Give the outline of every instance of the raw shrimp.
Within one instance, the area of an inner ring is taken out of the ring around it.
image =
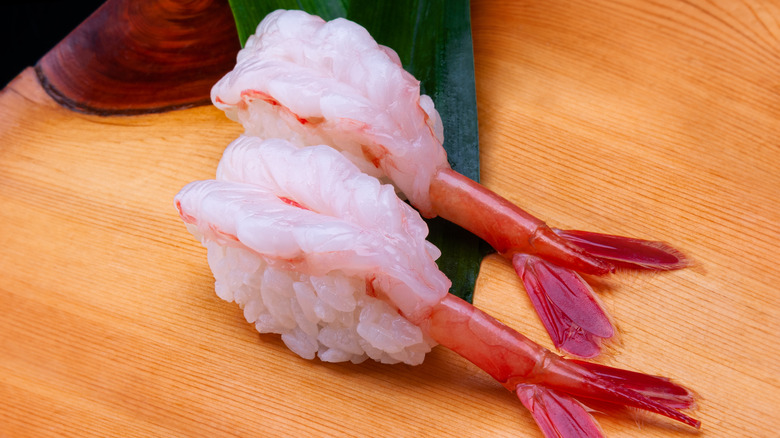
[[[257,137],[240,137],[227,148],[218,168],[217,179],[190,183],[175,197],[175,205],[188,228],[205,244],[217,282],[217,294],[243,305],[247,319],[261,330],[280,332],[285,343],[302,356],[313,359],[315,352],[322,360],[359,362],[367,356],[380,361],[418,363],[436,342],[455,351],[487,372],[522,401],[546,436],[595,437],[603,434],[582,403],[589,398],[648,410],[698,428],[701,423],[679,411],[693,407],[694,397],[688,390],[666,379],[563,358],[545,349],[462,300],[447,293],[451,282],[436,268],[435,259],[440,253],[426,240],[427,228],[419,214],[396,196],[393,187],[366,175],[339,153],[325,145],[299,149],[280,139],[261,141]]]
[[[326,144],[339,150],[365,172],[390,182],[426,217],[440,216],[461,226],[485,240],[510,261],[521,279],[537,312],[557,348],[580,357],[593,357],[599,353],[602,342],[615,334],[614,327],[590,287],[579,274],[607,275],[617,268],[667,270],[683,268],[689,263],[682,254],[665,243],[581,231],[553,229],[508,201],[450,168],[444,148],[441,120],[430,97],[421,94],[419,82],[403,69],[396,52],[376,43],[364,28],[343,18],[327,22],[301,11],[276,11],[265,18],[240,52],[234,70],[221,79],[212,89],[212,102],[231,118],[243,124],[247,134],[265,138],[285,138],[300,146]]]
[[[318,354],[322,360],[360,362],[368,357],[387,363],[402,362],[418,364],[434,343],[394,309],[400,309],[405,316],[420,320],[447,292],[451,283],[438,269],[434,261],[441,253],[424,239],[428,229],[413,209],[397,197],[393,187],[363,173],[337,152],[325,146],[297,150],[284,140],[268,140],[262,143],[257,138],[241,136],[227,148],[218,167],[217,180],[189,184],[175,199],[182,217],[195,236],[202,236],[216,280],[217,294],[224,299],[236,302],[244,308],[245,317],[261,332],[280,333],[287,346],[303,357],[311,359]],[[376,297],[378,290],[389,295],[393,310]],[[356,273],[372,276],[371,282],[352,280]],[[418,266],[415,272],[405,268],[409,265]],[[331,192],[340,189],[338,196]]]

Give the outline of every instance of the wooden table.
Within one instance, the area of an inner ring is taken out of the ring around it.
[[[780,433],[779,301],[780,223],[780,8],[773,1],[474,1],[472,5],[483,183],[556,226],[622,234],[672,242],[696,260],[696,267],[678,272],[648,275],[619,273],[596,284],[602,298],[621,329],[621,341],[602,363],[669,376],[695,389],[700,396],[701,433],[648,414],[631,412],[595,414],[607,435],[614,437],[772,437]],[[172,206],[173,195],[190,180],[211,178],[223,148],[242,131],[211,106],[127,118],[89,116],[60,108],[42,89],[28,69],[0,93],[0,413],[0,437],[38,436],[541,436],[531,418],[514,397],[466,361],[440,347],[420,367],[332,364],[300,359],[286,349],[277,336],[257,334],[236,306],[217,299],[203,249],[186,231]],[[544,345],[550,346],[508,262],[490,255],[483,264],[474,303]]]

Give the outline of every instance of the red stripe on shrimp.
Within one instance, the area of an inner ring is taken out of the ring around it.
[[[241,101],[238,106],[242,109],[247,109],[248,104],[256,100],[261,100],[275,107],[277,107],[281,114],[287,114],[302,124],[317,124],[324,121],[324,117],[313,117],[305,118],[300,116],[281,103],[276,99],[267,93],[258,90],[250,89],[241,91]]]
[[[282,196],[278,196],[279,199],[283,202],[294,207],[300,208],[306,210],[312,211],[312,210],[308,208],[294,200],[287,197]]]

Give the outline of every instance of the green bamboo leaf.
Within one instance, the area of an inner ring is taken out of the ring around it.
[[[479,181],[479,158],[474,64],[470,22],[470,6],[467,0],[230,0],[242,46],[255,31],[257,24],[269,13],[277,9],[301,9],[329,20],[339,17],[345,17],[365,27],[378,42],[396,50],[405,69],[421,81],[422,92],[431,96],[443,120],[445,137],[445,146],[452,168],[476,181]],[[435,219],[428,221],[430,231],[429,240],[442,250],[442,257],[437,261],[440,269],[454,282],[450,292],[471,302],[481,261],[488,249],[485,243],[470,233],[444,220]]]

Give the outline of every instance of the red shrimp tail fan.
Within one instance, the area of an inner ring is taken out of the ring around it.
[[[575,360],[569,361],[579,365],[600,378],[619,384],[622,388],[636,392],[655,402],[662,403],[666,406],[673,409],[690,409],[695,407],[695,395],[688,389],[671,381],[669,378],[620,369],[598,364]]]
[[[690,266],[691,262],[685,255],[665,242],[644,240],[627,237],[575,230],[566,230],[554,229],[555,233],[571,243],[584,250],[590,255],[606,260],[619,268],[638,270],[646,270],[661,271],[681,269]]]
[[[604,436],[595,420],[581,403],[567,395],[542,386],[529,384],[520,384],[516,390],[516,394],[525,407],[529,410],[537,424],[546,438],[576,438],[580,437],[595,438]]]
[[[550,263],[538,257],[525,254],[515,254],[512,259],[513,266],[521,279],[536,311],[557,349],[578,357],[589,358],[597,356],[601,350],[601,344],[615,334],[615,329],[592,289],[576,272]]]
[[[577,397],[601,401],[640,409],[662,415],[696,428],[700,428],[701,422],[679,410],[695,408],[695,395],[688,389],[666,378],[575,360],[562,360],[555,364],[556,369],[551,379],[540,383]]]

